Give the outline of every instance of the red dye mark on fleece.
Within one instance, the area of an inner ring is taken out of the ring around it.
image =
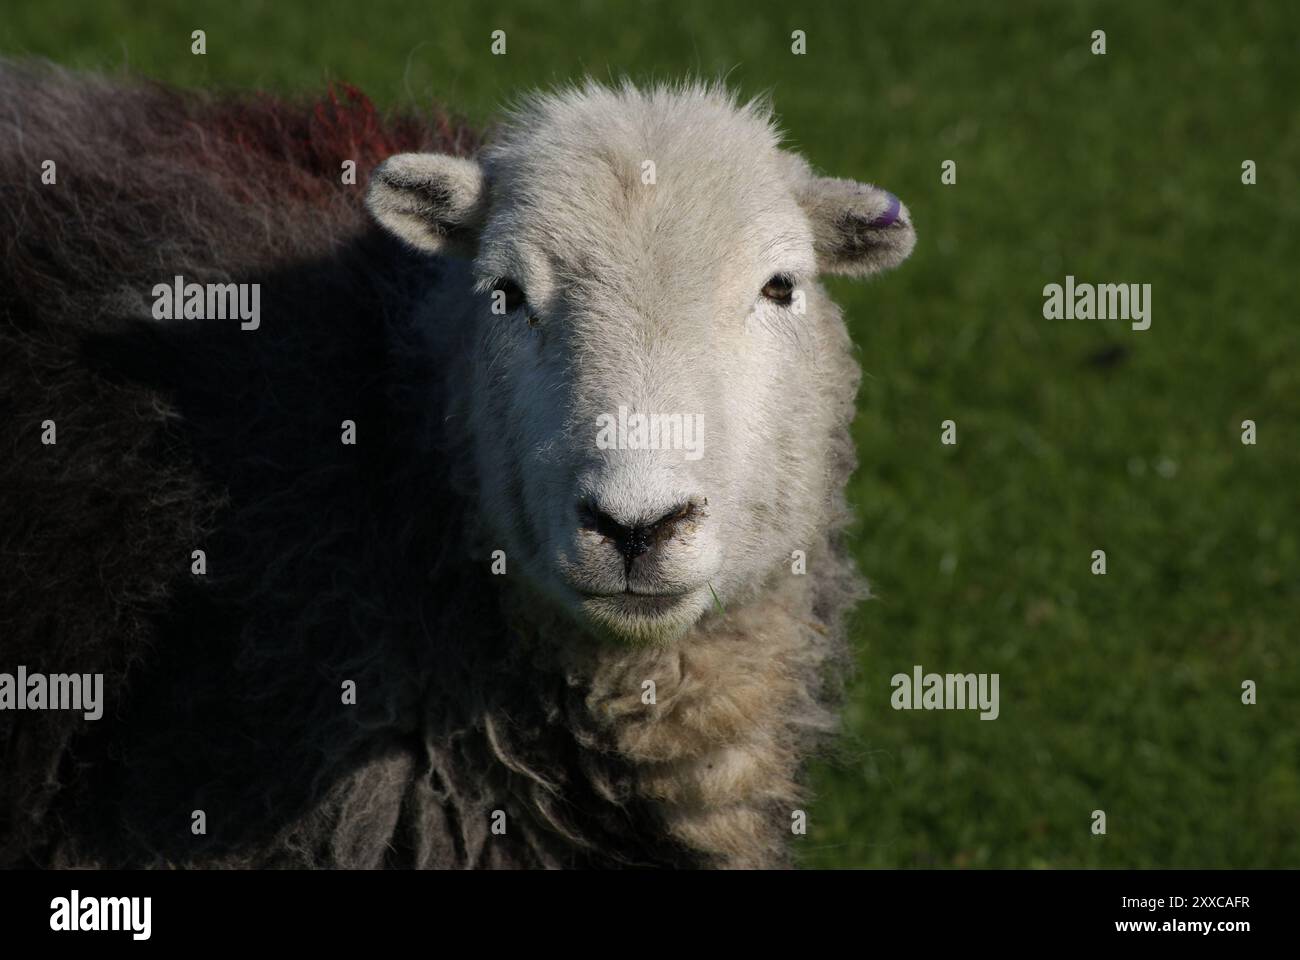
[[[332,84],[326,96],[314,102],[296,102],[265,94],[211,101],[200,106],[190,119],[203,133],[195,139],[199,163],[233,179],[232,190],[251,200],[261,185],[274,184],[275,193],[313,202],[323,202],[342,188],[343,161],[356,162],[356,183],[364,187],[371,169],[391,154],[409,151],[432,151],[464,155],[474,152],[480,141],[478,133],[435,106],[425,117],[399,113],[385,118],[363,92],[345,83],[339,92]]]

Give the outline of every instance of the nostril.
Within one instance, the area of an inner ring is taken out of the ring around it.
[[[621,523],[592,503],[584,503],[580,508],[580,517],[584,527],[611,541],[629,564],[637,557],[647,552],[651,545],[650,528],[640,525],[628,525]]]
[[[645,527],[655,539],[662,539],[671,535],[678,525],[695,517],[697,510],[693,502],[688,501],[679,505],[652,523]]]
[[[660,542],[670,537],[678,525],[696,516],[698,509],[693,502],[687,501],[653,521],[630,524],[621,523],[590,500],[579,503],[579,518],[582,526],[612,541],[628,563],[647,552]]]
[[[582,526],[610,539],[619,540],[628,536],[632,528],[620,523],[607,513],[590,501],[583,501],[579,506],[579,518]]]

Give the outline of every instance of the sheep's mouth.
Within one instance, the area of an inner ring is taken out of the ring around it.
[[[656,593],[635,591],[630,589],[616,592],[599,593],[580,591],[586,598],[597,599],[622,600],[626,602],[678,602],[687,595],[685,591]]]
[[[629,590],[605,592],[575,591],[581,620],[595,629],[596,633],[621,642],[669,643],[683,636],[697,621],[707,608],[707,597],[697,588],[668,593],[646,593]]]
[[[629,590],[619,592],[605,593],[594,593],[580,591],[585,601],[604,606],[612,606],[623,612],[651,616],[668,612],[680,605],[689,596],[687,592],[667,593],[645,593]]]

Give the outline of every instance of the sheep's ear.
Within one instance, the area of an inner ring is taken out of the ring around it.
[[[388,231],[416,248],[427,252],[472,255],[482,226],[487,194],[486,183],[481,166],[473,160],[442,154],[405,153],[390,157],[372,172],[366,203],[374,219]]]
[[[815,250],[819,272],[861,276],[866,276],[897,266],[913,251],[916,238],[908,210],[893,194],[872,185],[850,180],[825,177],[810,177],[799,192],[799,201],[813,228]]]

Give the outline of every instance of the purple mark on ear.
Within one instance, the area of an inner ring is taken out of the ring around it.
[[[874,228],[881,228],[890,226],[898,221],[899,217],[901,204],[898,198],[892,194],[887,194],[890,202],[886,211],[871,221],[868,226]]]

